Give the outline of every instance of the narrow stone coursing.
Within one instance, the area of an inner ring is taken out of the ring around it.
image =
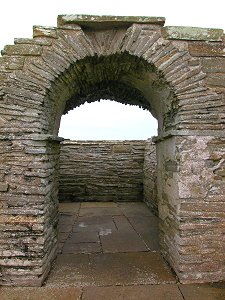
[[[118,201],[142,201],[143,197],[143,168],[145,145],[145,141],[66,141],[61,143],[60,152],[59,190],[59,201]]]

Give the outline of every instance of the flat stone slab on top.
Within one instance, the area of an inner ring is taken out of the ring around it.
[[[163,32],[162,32],[165,38],[173,40],[181,40],[204,41],[223,41],[224,34],[223,29],[207,28],[179,26],[168,26],[164,27],[165,21],[165,17],[141,16],[107,16],[85,15],[59,15],[57,21],[57,26],[65,28],[74,28],[78,25],[85,29],[103,29],[101,30],[124,27],[127,28],[134,24],[148,24],[159,25],[163,27]]]
[[[132,25],[133,23],[148,24],[154,24],[161,25],[163,26],[165,22],[165,18],[163,17],[159,17],[137,16],[105,16],[83,15],[59,15],[57,21],[58,28],[59,27],[67,25],[69,25],[68,26],[72,24],[80,25],[81,27],[95,29],[104,29],[109,28],[128,27]]]

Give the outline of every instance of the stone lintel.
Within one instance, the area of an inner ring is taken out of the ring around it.
[[[120,27],[128,27],[132,25],[133,23],[148,24],[155,24],[163,26],[165,22],[165,18],[163,17],[158,17],[136,16],[105,16],[83,15],[59,15],[57,21],[58,27],[61,27],[72,24],[76,24],[79,25],[84,28],[97,29],[117,28]]]
[[[152,137],[152,141],[155,143],[158,143],[167,139],[178,136],[211,136],[225,139],[225,135],[224,131],[220,130],[172,130],[167,132],[166,132],[157,136]]]
[[[223,29],[206,28],[194,27],[173,26],[165,26],[162,31],[165,38],[173,40],[183,40],[202,41],[223,41]]]
[[[75,145],[98,145],[102,143],[105,144],[113,144],[111,145],[118,144],[128,144],[132,142],[133,143],[143,143],[146,141],[144,140],[77,140],[63,139],[62,143],[64,144]],[[152,139],[148,139],[149,142]]]

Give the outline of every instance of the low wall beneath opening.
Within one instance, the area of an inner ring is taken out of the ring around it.
[[[145,141],[65,141],[61,143],[60,158],[59,195],[60,202],[67,201],[142,201],[144,192],[143,183],[143,178],[144,160],[145,162],[145,170],[147,170],[146,164],[149,164],[152,168],[156,166],[155,155],[152,162],[151,158],[145,159],[145,151],[147,143],[149,150],[150,144],[155,147],[153,144]],[[148,187],[148,193],[145,193],[148,204],[152,195],[149,191],[149,187],[152,186],[152,175],[150,175],[151,183],[147,185],[148,179],[145,175],[145,182]]]

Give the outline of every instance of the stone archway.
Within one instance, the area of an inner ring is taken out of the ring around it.
[[[223,230],[225,222],[224,207],[224,88],[223,79],[225,71],[223,52],[224,47],[222,30],[164,27],[164,18],[70,16],[58,16],[58,24],[57,28],[34,27],[33,39],[16,39],[14,45],[4,47],[0,64],[0,74],[1,86],[0,91],[1,170],[1,181],[0,185],[1,199],[1,250],[0,255],[1,285],[41,285],[48,273],[56,253],[57,197],[57,168],[59,151],[57,134],[61,116],[63,112],[79,104],[104,94],[113,96],[115,100],[127,103],[133,103],[149,109],[159,120],[159,135],[157,139],[158,179],[158,200],[161,235],[161,246],[163,255],[173,268],[181,282],[201,282],[224,280],[224,235]]]

